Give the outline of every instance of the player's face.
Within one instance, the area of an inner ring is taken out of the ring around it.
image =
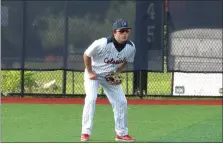
[[[120,30],[116,30],[116,33],[115,31],[114,35],[117,41],[122,43],[123,42],[127,41],[129,37],[130,29],[122,29]]]

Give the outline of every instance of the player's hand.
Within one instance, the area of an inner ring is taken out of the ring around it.
[[[97,76],[97,75],[93,73],[89,73],[89,78],[92,80],[96,80]]]

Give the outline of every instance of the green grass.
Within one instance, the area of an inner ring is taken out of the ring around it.
[[[163,95],[161,94],[167,95],[171,94],[171,85],[170,87],[171,79],[171,73],[166,73],[168,72],[162,73],[155,73],[149,72],[148,75],[147,93],[150,94]],[[51,81],[55,79],[57,84],[59,87],[59,89],[55,91],[44,90],[42,89],[38,91],[34,91],[32,92],[43,93],[50,93],[61,94],[62,92],[62,88],[63,72],[61,71],[45,71],[39,72],[41,71],[35,71],[35,75],[34,76],[36,80],[36,81],[45,83]],[[69,94],[85,94],[83,82],[84,76],[83,77],[83,72],[67,72],[67,78],[66,93]],[[133,73],[129,72],[131,73],[123,73],[123,76],[124,80],[122,84],[122,86],[126,94],[132,94],[133,92]],[[98,93],[102,93],[102,89],[100,88],[99,87]],[[19,71],[18,70],[18,75],[20,75]],[[3,74],[6,71],[2,71]]]
[[[222,106],[168,106],[162,105],[158,106],[144,105],[129,105],[129,133],[137,139],[137,142],[222,142]],[[2,104],[2,141],[5,142],[80,142],[81,124],[81,118],[83,105],[66,105],[22,104]],[[114,142],[114,123],[112,109],[110,105],[97,105],[94,121],[92,137],[92,142]]]

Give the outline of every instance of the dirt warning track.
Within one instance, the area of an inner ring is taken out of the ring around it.
[[[2,97],[1,99],[1,103],[6,104],[84,104],[84,99],[82,98],[24,98],[6,97]],[[221,100],[158,100],[140,99],[128,99],[128,104],[137,105],[223,105],[223,101]],[[110,104],[108,100],[104,98],[101,98],[97,99],[97,104]]]

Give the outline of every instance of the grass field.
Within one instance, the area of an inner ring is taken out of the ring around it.
[[[222,106],[200,106],[178,105],[129,105],[129,131],[137,140],[137,142],[222,142]],[[2,104],[2,141],[5,142],[80,142],[81,122],[81,117],[83,105],[55,104]],[[110,105],[97,105],[96,110],[93,129],[92,140],[89,142],[114,142],[114,123],[112,110]]]
[[[148,94],[164,95],[168,95],[171,94],[171,73],[166,73],[168,72],[162,73],[155,73],[149,72],[148,75],[148,79],[147,90]],[[55,91],[44,90],[44,89],[33,91],[31,92],[38,93],[46,93],[61,94],[62,92],[62,88],[63,72],[61,71],[49,71],[43,72],[45,71],[39,72],[41,71],[35,71],[34,77],[36,81],[45,83],[54,80],[56,80],[56,82],[59,87],[59,89]],[[67,78],[66,93],[69,94],[84,94],[83,79],[83,72],[67,72]],[[123,76],[124,80],[122,84],[122,86],[126,94],[132,94],[133,92],[133,73],[123,73]],[[15,83],[14,79],[9,80],[11,81],[3,81],[3,83],[7,83],[12,82],[10,83]],[[13,73],[18,76],[20,79],[20,72],[18,71]],[[20,86],[16,86],[18,88],[16,92],[20,92]],[[100,87],[98,93],[102,93],[102,91]],[[7,71],[2,71],[2,75],[3,74]]]

